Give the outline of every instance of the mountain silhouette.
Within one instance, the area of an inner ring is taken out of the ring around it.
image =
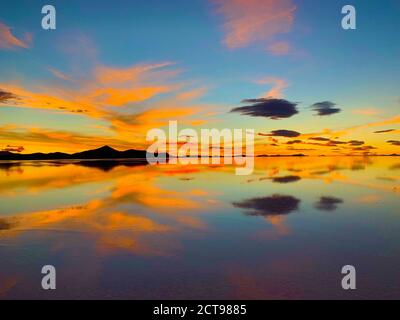
[[[146,158],[146,151],[142,150],[137,150],[131,149],[124,151],[119,151],[112,148],[108,146],[104,146],[97,149],[85,151],[73,154],[72,157],[75,159],[101,159],[136,158]]]
[[[75,159],[82,159],[84,160],[89,159],[93,160],[94,159],[145,159],[147,152],[144,150],[139,150],[131,149],[123,151],[119,151],[112,148],[108,146],[103,146],[103,147],[91,150],[70,154],[58,152],[45,154],[45,153],[20,154],[7,151],[0,151],[0,160],[52,160]],[[168,153],[166,156],[168,157]]]

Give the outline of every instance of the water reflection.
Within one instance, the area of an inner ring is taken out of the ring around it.
[[[338,205],[344,202],[342,199],[337,198],[329,196],[322,196],[324,197],[320,197],[319,201],[315,204],[315,207],[320,210],[329,211],[335,211],[338,207]]]
[[[273,182],[278,183],[291,183],[296,182],[302,179],[300,178],[302,177],[291,175],[293,176],[276,177],[272,179]]]
[[[286,215],[297,210],[300,202],[300,200],[292,196],[278,195],[277,194],[267,197],[255,198],[247,200],[241,202],[233,203],[234,206],[238,208],[247,209],[247,214],[257,216],[263,216]]]
[[[398,248],[400,237],[398,231],[399,182],[394,170],[398,170],[398,159],[394,157],[370,158],[257,158],[254,174],[249,177],[235,176],[235,168],[227,166],[150,166],[133,161],[122,162],[114,161],[29,161],[0,163],[0,298],[47,298],[47,293],[40,291],[37,284],[41,266],[47,263],[56,263],[63,287],[55,293],[57,298],[247,298],[301,298],[344,297],[336,282],[341,264],[362,263],[365,271],[375,276],[364,275],[364,289],[357,290],[357,297],[385,297],[398,295],[400,286],[394,285],[387,289],[400,259]],[[383,255],[391,258],[384,260],[378,266],[374,258]],[[349,246],[337,248],[338,239]],[[325,211],[336,211],[334,216]],[[392,179],[379,179],[375,177],[388,177]]]

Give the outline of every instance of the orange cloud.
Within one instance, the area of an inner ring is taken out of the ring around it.
[[[177,88],[177,86],[168,83],[171,77],[178,72],[175,70],[154,70],[169,65],[168,63],[153,65],[139,65],[123,69],[118,68],[102,67],[95,68],[93,77],[83,81],[75,81],[69,76],[60,71],[53,69],[49,69],[57,78],[75,83],[75,88],[71,89],[56,86],[46,87],[42,86],[34,91],[26,89],[18,85],[2,83],[0,87],[2,91],[8,92],[18,98],[11,101],[13,105],[31,108],[50,109],[54,109],[68,112],[81,113],[96,117],[102,116],[106,113],[105,109],[109,106],[123,106],[131,103],[142,102],[162,93],[167,93]],[[7,103],[3,102],[2,105],[10,105],[10,98]]]
[[[371,116],[375,116],[381,114],[381,111],[374,108],[368,108],[364,109],[357,109],[352,111],[352,113],[358,115]]]
[[[287,88],[288,87],[288,83],[283,79],[278,78],[274,77],[267,77],[256,82],[259,84],[269,84],[273,86],[269,91],[262,96],[262,97],[267,98],[282,98],[283,96],[283,90]]]
[[[4,126],[0,128],[0,140],[13,144],[17,144],[23,141],[25,151],[29,153],[34,152],[51,152],[55,150],[63,152],[75,152],[78,150],[83,150],[92,148],[96,148],[103,145],[110,145],[119,149],[127,149],[132,148],[132,144],[145,147],[141,144],[142,140],[135,139],[135,137],[125,140],[121,137],[115,135],[107,136],[90,136],[74,132],[57,130],[49,130],[41,128],[34,128],[19,126],[8,127],[10,126]]]
[[[227,33],[224,42],[229,48],[237,48],[244,47],[256,41],[265,41],[270,39],[278,34],[289,32],[291,28],[294,18],[295,7],[292,0],[214,0],[218,7],[216,11],[224,17],[224,27]]]
[[[20,39],[13,35],[11,31],[11,28],[4,24],[5,23],[0,22],[0,49],[12,49],[16,47],[19,48],[24,48],[26,49],[30,47],[30,44],[32,40],[32,35],[29,33],[25,33],[24,38],[25,39]]]
[[[149,99],[159,94],[164,93],[171,91],[171,87],[165,86],[159,86],[157,87],[142,87],[123,89],[125,88],[106,88],[98,89],[93,92],[92,97],[98,103],[102,105],[119,106],[123,106],[129,103],[136,102],[141,102]]]
[[[208,122],[203,118],[194,118],[201,112],[207,112],[210,106],[194,105],[190,102],[205,93],[205,88],[182,91],[186,84],[174,82],[174,78],[180,70],[165,68],[171,65],[170,61],[153,64],[139,64],[126,68],[114,68],[102,66],[95,67],[93,71],[87,79],[75,79],[61,71],[53,69],[48,69],[53,75],[62,81],[68,81],[68,85],[64,86],[57,83],[50,86],[42,86],[29,89],[14,83],[0,83],[0,106],[5,106],[54,110],[65,113],[72,113],[108,122],[111,126],[104,128],[105,135],[90,138],[77,133],[55,131],[33,128],[0,128],[0,135],[8,138],[7,143],[18,144],[25,140],[39,144],[48,151],[49,144],[59,144],[56,151],[69,150],[73,142],[77,143],[77,148],[94,147],[93,142],[101,142],[97,146],[107,144],[119,148],[133,148],[129,144],[135,143],[135,147],[143,147],[144,138],[148,129],[161,127],[167,125],[169,120],[179,120],[182,124],[197,126]],[[121,112],[109,107],[116,107],[135,108],[134,103],[147,101],[162,94],[166,94],[148,107],[130,112]]]
[[[110,85],[111,84],[119,84],[137,82],[143,79],[147,79],[152,75],[160,76],[160,72],[159,69],[172,65],[172,62],[161,62],[163,63],[151,64],[143,64],[135,65],[131,67],[127,68],[112,68],[104,66],[97,66],[94,72],[95,79],[98,83]],[[168,73],[171,75],[176,74],[176,71]],[[157,70],[157,74],[153,74],[151,73]],[[163,75],[168,75],[165,71]]]
[[[3,91],[11,93],[15,98],[0,102],[0,105],[42,109],[56,110],[66,112],[86,114],[98,117],[102,112],[95,106],[93,102],[80,95],[73,95],[73,93],[66,90],[59,89],[49,93],[35,92],[16,85],[10,84],[0,83],[0,87]],[[52,91],[50,87],[45,91]]]
[[[176,98],[181,101],[193,100],[201,97],[206,93],[207,89],[205,88],[197,88],[192,90],[183,92],[178,94]]]
[[[386,119],[379,121],[374,122],[370,122],[366,124],[354,126],[341,130],[333,132],[332,131],[332,135],[340,136],[348,134],[357,130],[365,129],[370,128],[377,127],[381,127],[389,125],[396,125],[400,124],[400,115],[396,115],[396,116]]]

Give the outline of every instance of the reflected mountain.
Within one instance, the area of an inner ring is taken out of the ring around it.
[[[99,169],[105,172],[108,172],[115,168],[120,166],[129,167],[142,166],[147,164],[146,160],[141,161],[139,160],[134,162],[130,161],[118,160],[113,160],[109,159],[111,160],[95,160],[91,161],[91,160],[75,162],[72,164],[77,165],[78,165],[90,168],[94,168]]]
[[[3,230],[7,230],[11,228],[11,224],[7,221],[4,219],[0,219],[0,233]]]
[[[253,216],[270,216],[285,215],[289,214],[294,211],[298,210],[298,207],[301,200],[291,196],[275,194],[271,196],[267,197],[256,198],[245,200],[241,202],[236,202],[232,203],[234,207],[249,210],[246,214]]]
[[[0,170],[8,171],[14,167],[20,167],[20,164],[16,162],[0,162]]]
[[[315,204],[315,208],[326,211],[333,211],[337,209],[339,204],[343,203],[344,201],[341,199],[333,197],[329,197],[323,196],[324,197],[320,197],[319,201]]]

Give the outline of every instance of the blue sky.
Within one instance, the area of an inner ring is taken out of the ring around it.
[[[57,84],[70,89],[71,83],[61,84],[48,69],[56,70],[75,79],[83,79],[98,66],[126,68],[139,64],[166,62],[173,62],[172,69],[179,70],[172,82],[185,83],[186,89],[205,88],[205,93],[197,98],[192,104],[208,105],[211,110],[219,113],[209,125],[237,127],[247,126],[266,131],[284,127],[303,132],[317,132],[325,129],[344,128],[380,121],[399,115],[400,45],[399,27],[400,5],[399,1],[351,1],[357,10],[357,30],[344,31],[341,27],[341,9],[349,1],[284,1],[287,6],[281,10],[295,9],[290,13],[293,20],[287,30],[253,40],[251,38],[239,47],[228,47],[224,41],[229,37],[227,13],[239,10],[224,0],[124,1],[51,1],[57,11],[57,29],[50,31],[41,30],[41,8],[45,3],[41,1],[2,1],[0,22],[9,27],[15,37],[21,40],[26,32],[33,36],[28,48],[0,49],[0,83],[16,83],[27,90],[39,92],[41,87]],[[59,116],[58,111],[21,108],[5,105],[0,110],[0,125],[19,122],[25,126],[37,125],[44,128],[67,130],[73,122],[80,133],[99,133],[96,125],[108,125],[104,117],[84,117],[74,114]],[[286,82],[279,98],[299,102],[299,115],[281,122],[226,113],[233,107],[238,107],[243,99],[260,97],[274,87],[274,83],[261,81],[273,78]],[[314,118],[309,106],[319,101],[332,101],[338,104],[343,112],[334,116]],[[165,96],[160,95],[140,103],[136,110],[152,109]],[[275,43],[284,43],[290,47],[284,54],[272,54],[267,47]],[[132,113],[131,103],[121,113]],[[253,0],[253,5],[263,6],[263,1]],[[369,109],[371,115],[356,114]],[[271,4],[270,13],[274,13],[275,5]],[[226,9],[225,14],[217,9],[222,7]],[[274,29],[273,24],[263,26]]]

